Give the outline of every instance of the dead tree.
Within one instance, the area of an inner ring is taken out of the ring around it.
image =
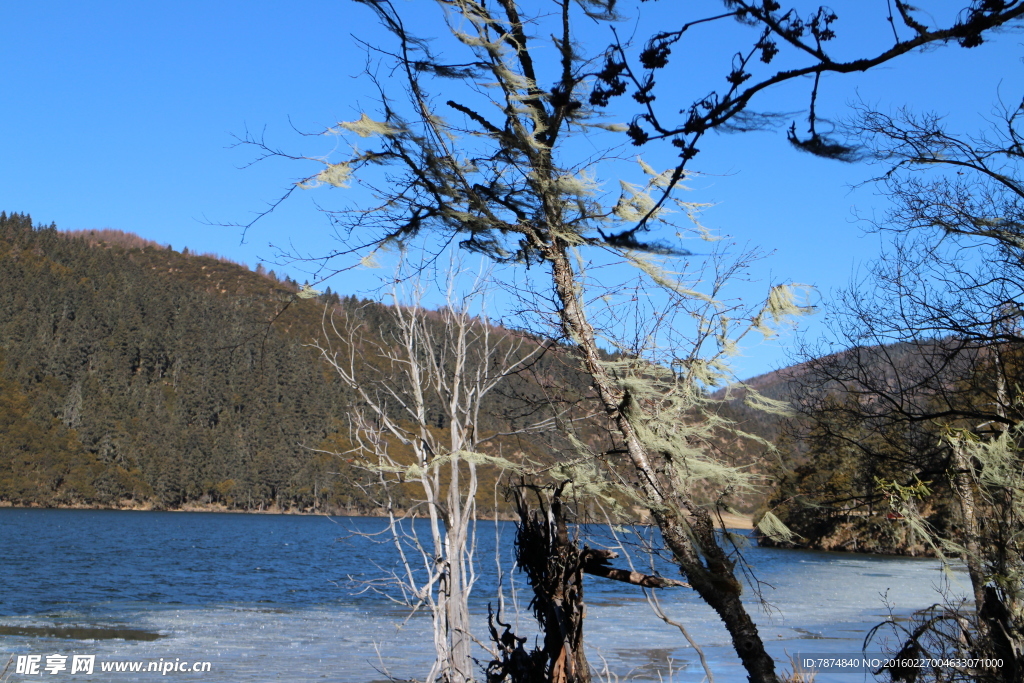
[[[588,683],[591,679],[589,668],[583,649],[583,626],[585,611],[582,579],[584,554],[570,536],[561,498],[564,483],[555,489],[548,509],[541,500],[539,509],[531,512],[523,496],[522,488],[513,489],[513,503],[519,518],[515,543],[517,565],[523,570],[534,593],[530,606],[544,633],[543,651],[547,659],[547,680],[551,683]]]
[[[609,561],[619,556],[611,551],[580,546],[577,538],[571,532],[562,492],[571,481],[567,480],[555,487],[528,486],[522,483],[509,489],[509,496],[518,517],[515,542],[517,567],[525,573],[534,595],[529,605],[544,635],[542,646],[527,653],[523,647],[525,639],[516,637],[509,625],[500,621],[500,615],[490,614],[491,639],[498,647],[501,657],[491,662],[487,668],[488,683],[590,683],[591,673],[584,651],[584,621],[586,614],[582,575],[588,574],[647,588],[690,587],[686,582],[611,567]],[[532,507],[527,499],[528,492],[536,493],[537,505]]]
[[[414,279],[411,296],[404,296],[398,276],[391,290],[394,305],[383,311],[384,329],[366,335],[363,322],[329,309],[325,311],[322,337],[312,345],[359,401],[350,411],[352,450],[346,455],[372,474],[377,484],[373,492],[390,523],[385,539],[394,545],[402,566],[398,571],[371,584],[416,610],[426,607],[432,620],[435,658],[426,682],[465,683],[475,680],[474,637],[470,623],[469,599],[478,572],[474,561],[477,513],[478,465],[515,468],[512,462],[483,452],[484,446],[498,435],[480,428],[488,398],[503,381],[542,352],[543,348],[492,326],[485,316],[486,272],[469,278],[453,266],[441,288],[447,304],[437,311],[428,311],[422,304],[426,283]],[[412,492],[413,502],[402,509],[394,499],[399,491]],[[414,526],[417,517],[427,520],[428,538],[420,538]]]

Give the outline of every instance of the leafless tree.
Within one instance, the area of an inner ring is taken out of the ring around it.
[[[322,337],[314,344],[325,361],[360,400],[351,413],[354,457],[379,481],[375,493],[390,520],[388,533],[401,559],[402,571],[383,581],[385,589],[398,589],[401,599],[415,609],[426,606],[433,621],[435,661],[425,680],[461,683],[475,680],[474,637],[470,627],[469,598],[476,580],[475,548],[478,465],[509,469],[522,465],[485,451],[485,444],[503,435],[483,429],[485,404],[496,387],[543,352],[543,346],[500,330],[489,322],[483,304],[487,287],[483,272],[468,281],[455,269],[448,273],[444,306],[435,312],[423,308],[424,283],[418,279],[411,284],[412,296],[403,296],[399,281],[390,290],[395,303],[384,312],[389,321],[383,340],[363,329],[363,324],[329,309],[325,314]],[[402,486],[418,488],[408,509],[396,509],[395,495]],[[413,521],[422,515],[429,525],[429,536],[420,539]]]
[[[875,470],[864,496],[885,499],[895,514],[940,554],[963,557],[972,584],[972,607],[966,615],[953,609],[927,618],[928,626],[908,634],[907,648],[960,642],[960,654],[1001,659],[1004,665],[954,674],[996,680],[1018,680],[1024,668],[1024,568],[1021,429],[1024,424],[1024,332],[1021,303],[1024,298],[1024,184],[1020,176],[1022,107],[997,107],[997,123],[984,135],[962,136],[949,132],[940,117],[902,110],[894,115],[864,109],[850,127],[873,158],[887,168],[879,180],[893,201],[893,209],[873,226],[893,238],[890,250],[836,302],[834,311],[835,353],[819,353],[804,367],[802,408],[818,450],[828,441],[858,450],[857,468]],[[932,488],[941,490],[953,502],[941,525],[922,517],[921,504],[934,505]],[[948,639],[951,628],[961,639]]]

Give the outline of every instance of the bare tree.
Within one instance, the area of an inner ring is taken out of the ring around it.
[[[489,322],[483,305],[487,287],[484,272],[467,282],[453,269],[448,275],[444,306],[435,312],[423,308],[424,284],[416,279],[411,297],[403,297],[397,281],[390,291],[395,304],[386,309],[383,341],[362,329],[365,324],[327,309],[321,338],[314,344],[326,362],[359,399],[351,414],[355,456],[379,481],[375,493],[389,517],[389,532],[405,572],[384,580],[385,589],[397,589],[403,600],[415,610],[426,606],[433,621],[435,661],[425,680],[458,683],[475,680],[474,637],[470,627],[469,598],[476,579],[475,548],[478,465],[515,469],[516,463],[484,450],[487,443],[505,435],[484,429],[486,403],[497,386],[543,352],[543,346],[500,330]],[[397,509],[395,496],[410,485],[419,491],[408,494],[414,500],[405,510]],[[430,526],[428,538],[419,537],[414,521],[422,515]]]
[[[951,677],[1017,681],[1024,670],[1024,562],[1021,528],[1024,521],[1024,488],[1021,481],[1024,416],[1024,330],[1021,303],[1024,298],[1024,183],[1020,177],[1022,108],[999,106],[997,124],[982,136],[958,136],[948,131],[939,117],[902,111],[894,115],[864,109],[851,128],[886,171],[879,179],[893,201],[893,209],[874,227],[893,236],[892,248],[839,301],[833,316],[838,352],[819,354],[804,367],[802,412],[811,430],[813,456],[829,443],[857,450],[856,467],[868,477],[838,494],[879,502],[940,555],[962,557],[971,580],[971,609],[930,615],[919,629],[907,632],[907,651],[936,647],[965,656],[999,659],[1003,665],[951,672]],[[922,512],[926,506],[941,513],[930,518]],[[938,493],[950,502],[935,501]]]
[[[522,647],[527,639],[515,636],[509,624],[501,622],[501,614],[488,614],[492,641],[497,645],[496,657],[487,665],[487,683],[589,683],[592,679],[591,670],[584,652],[584,573],[641,587],[661,619],[680,628],[695,648],[700,651],[683,627],[666,616],[648,589],[690,586],[683,582],[659,576],[654,571],[649,575],[636,571],[629,556],[630,569],[613,568],[609,562],[620,555],[610,550],[581,546],[579,518],[574,509],[583,503],[563,500],[563,494],[573,482],[566,479],[559,484],[546,486],[529,485],[522,481],[508,488],[508,495],[518,516],[515,542],[517,567],[525,574],[534,595],[529,605],[544,635],[543,642],[528,652]]]

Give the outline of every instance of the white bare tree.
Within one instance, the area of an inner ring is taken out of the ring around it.
[[[471,278],[465,292],[458,289],[467,282],[465,274],[453,267],[445,283],[443,307],[430,311],[422,304],[427,287],[422,280],[405,281],[401,272],[389,290],[394,304],[382,311],[386,323],[370,335],[360,321],[329,310],[325,314],[322,337],[314,344],[326,362],[359,399],[351,414],[354,455],[377,478],[377,493],[389,519],[389,533],[403,568],[386,582],[413,609],[427,608],[432,619],[435,661],[424,680],[463,683],[474,680],[473,637],[470,626],[469,599],[477,577],[474,563],[479,465],[489,465],[503,470],[518,467],[511,460],[483,452],[486,443],[507,434],[482,429],[486,401],[496,387],[543,352],[543,346],[492,325],[486,315],[486,271]],[[412,522],[418,517],[426,518],[430,537],[421,538]],[[395,497],[401,488],[415,501],[398,510]],[[407,283],[412,295],[404,297],[402,282]],[[530,427],[541,430],[543,422]]]

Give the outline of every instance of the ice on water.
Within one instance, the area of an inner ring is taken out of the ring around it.
[[[380,526],[379,520],[344,520],[340,525],[317,517],[36,510],[0,510],[0,523],[7,545],[0,564],[5,589],[0,600],[0,626],[20,628],[22,635],[0,635],[0,652],[8,656],[30,654],[96,654],[96,661],[211,661],[211,679],[227,683],[263,681],[331,681],[354,683],[422,677],[431,660],[429,622],[425,615],[409,618],[406,611],[376,594],[354,595],[348,576],[370,575],[389,562],[387,549],[350,534],[351,524],[364,531]],[[934,561],[749,548],[746,553],[770,607],[759,607],[753,589],[746,593],[762,635],[779,662],[799,652],[859,652],[867,629],[892,616],[899,619],[941,600],[940,591],[963,593],[963,578],[948,578]],[[586,635],[590,662],[616,680],[700,682],[704,675],[696,656],[676,628],[659,621],[637,589],[588,577]],[[667,614],[684,625],[706,653],[718,683],[739,683],[746,679],[718,617],[688,589],[659,592]],[[200,680],[194,673],[109,673],[115,681]],[[496,585],[487,577],[477,585],[474,603],[482,627],[488,601],[495,601]],[[515,630],[523,636],[537,633],[526,607],[529,588],[517,581],[521,610]],[[493,557],[494,526],[481,525],[481,557]],[[96,632],[73,631],[79,637],[52,637],[44,632],[55,627],[92,628]],[[60,681],[97,680],[99,675],[64,675],[45,677]],[[511,544],[511,525],[498,526],[503,546]],[[160,634],[154,641],[131,636],[133,631]],[[12,680],[32,680],[41,676],[14,676]],[[506,577],[505,599],[512,601]]]

